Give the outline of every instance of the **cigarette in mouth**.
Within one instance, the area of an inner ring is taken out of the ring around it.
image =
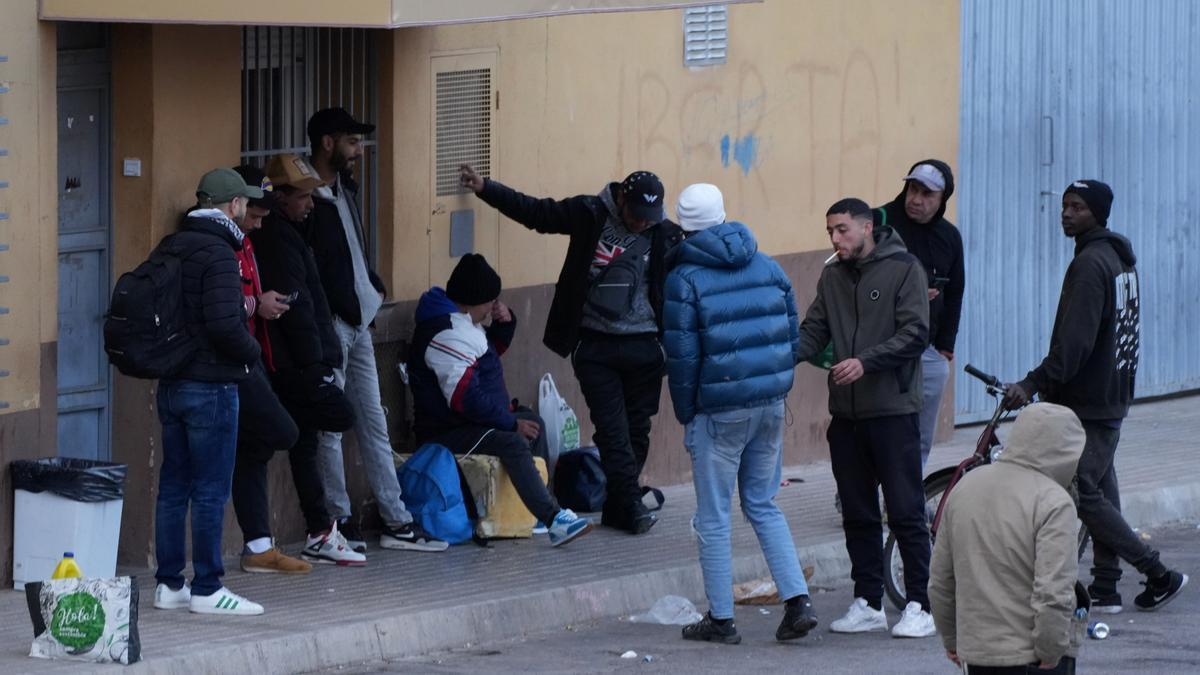
[[[837,251],[836,251],[828,257],[824,262],[826,265],[830,263],[836,259],[838,255]]]

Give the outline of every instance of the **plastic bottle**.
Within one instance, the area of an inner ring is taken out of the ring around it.
[[[52,575],[51,579],[80,578],[84,575],[75,560],[73,552],[65,552],[63,558],[58,564]]]

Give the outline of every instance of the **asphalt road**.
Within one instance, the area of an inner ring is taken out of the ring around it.
[[[814,603],[822,624],[806,638],[781,645],[773,638],[783,607],[738,606],[736,619],[744,642],[736,646],[688,642],[679,638],[679,627],[641,624],[614,618],[489,645],[471,645],[457,650],[408,659],[340,668],[332,672],[360,675],[383,673],[627,673],[691,673],[792,672],[921,674],[958,672],[944,656],[939,638],[900,640],[883,633],[838,635],[827,632],[829,622],[843,614],[852,599],[849,583],[830,589],[813,589]],[[1155,614],[1132,611],[1132,598],[1141,590],[1140,577],[1128,569],[1120,588],[1127,609],[1123,613],[1102,618],[1112,629],[1108,640],[1088,640],[1078,663],[1080,673],[1135,673],[1139,675],[1200,673],[1200,526],[1182,525],[1150,531],[1151,543],[1162,552],[1163,562],[1187,573],[1193,580],[1175,601]],[[1086,584],[1089,563],[1085,558],[1080,573]],[[889,623],[894,623],[899,615],[888,605]],[[633,650],[638,658],[623,659],[620,654]]]

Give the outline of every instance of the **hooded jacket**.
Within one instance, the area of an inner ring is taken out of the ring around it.
[[[792,388],[795,363],[799,352],[799,324],[793,291],[788,277],[774,260],[757,250],[757,243],[749,229],[739,222],[727,222],[709,228],[685,240],[679,248],[677,265],[667,278],[664,311],[664,342],[670,391],[677,419],[686,425],[697,414],[766,405],[783,399]]]
[[[598,195],[581,195],[560,200],[535,198],[516,191],[494,180],[486,179],[484,188],[478,195],[484,202],[497,209],[505,216],[539,233],[568,235],[570,239],[566,255],[556,284],[543,339],[545,345],[560,356],[568,357],[578,344],[584,304],[590,288],[589,273],[605,221],[610,217],[609,208]],[[652,239],[648,272],[648,298],[653,309],[658,330],[662,330],[663,288],[674,249],[682,239],[682,232],[675,223],[665,220],[649,229]],[[618,183],[610,183],[604,189],[612,191],[618,187]]]
[[[363,325],[362,314],[356,289],[353,260],[336,202],[326,196],[325,192],[319,190],[313,192],[314,207],[306,223],[305,239],[313,253],[331,312],[351,326],[357,327]],[[357,183],[347,174],[341,174],[340,184],[345,191],[359,245],[365,256],[367,250],[364,238],[362,218],[359,208]],[[386,288],[382,280],[370,266],[368,261],[364,260],[370,284],[381,294],[386,294]]]
[[[946,184],[940,207],[928,224],[912,222],[905,210],[906,185],[893,201],[876,210],[876,226],[885,225],[894,229],[900,236],[909,252],[921,261],[930,284],[937,276],[949,279],[937,297],[930,301],[929,342],[936,350],[954,353],[960,320],[965,281],[963,242],[958,229],[944,217],[947,203],[955,188],[953,173],[948,165],[936,159],[927,159],[915,164],[909,169],[909,173],[921,164],[928,164],[936,168],[943,176]]]
[[[471,424],[510,432],[516,429],[516,417],[512,414],[500,356],[507,350],[515,333],[516,319],[503,323],[494,322],[486,330],[477,325],[450,300],[442,288],[434,287],[421,296],[415,314],[416,325],[409,354],[408,371],[414,406],[414,431],[417,443],[422,444],[456,428]]]
[[[186,217],[179,232],[171,236],[170,243],[181,260],[183,311],[189,334],[194,337],[197,347],[192,359],[174,378],[211,382],[241,382],[259,362],[261,348],[248,329],[238,260],[234,253],[242,248],[241,230],[230,219],[192,215]]]
[[[285,294],[296,292],[297,296],[290,304],[288,310],[278,319],[266,323],[272,347],[275,370],[290,377],[315,367],[325,376],[331,368],[341,368],[342,354],[339,340],[333,326],[332,316],[313,254],[302,238],[301,230],[306,224],[291,222],[277,210],[263,219],[262,227],[249,235],[255,245],[259,271],[263,286]]]
[[[927,344],[929,307],[925,274],[919,261],[907,252],[899,236],[887,227],[874,230],[875,248],[864,258],[851,261],[836,260],[825,267],[818,282],[816,295],[800,327],[800,348],[797,361],[809,360],[817,355],[832,341],[834,364],[849,358],[858,358],[862,363],[865,375],[849,385],[836,385],[829,375],[829,409],[833,416],[855,420],[920,412],[922,404],[920,356]]]
[[[1027,394],[1040,393],[1042,399],[1069,407],[1083,420],[1118,420],[1126,416],[1133,397],[1139,354],[1139,287],[1135,255],[1127,238],[1099,226],[1076,238],[1075,255],[1066,272],[1055,318],[1048,356],[1020,382]]]
[[[967,473],[949,495],[933,551],[928,590],[934,619],[946,650],[955,651],[966,664],[984,666],[1017,666],[1035,662],[1056,663],[1063,655],[1075,655],[1087,619],[1075,620],[1078,541],[1078,523],[1074,504],[1068,490],[1086,439],[1081,423],[1068,408],[1039,402],[1022,411],[1011,429],[1005,449],[996,462]]]

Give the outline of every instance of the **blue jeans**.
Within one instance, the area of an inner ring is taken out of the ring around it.
[[[225,505],[230,496],[232,476],[236,453],[239,401],[237,383],[214,383],[184,380],[163,380],[159,382],[157,397],[159,418],[163,428],[163,457],[156,508],[155,532],[156,536],[157,581],[177,590],[184,585],[183,571],[186,563],[186,521],[190,503],[191,517],[193,575],[192,594],[202,596],[210,595],[223,587],[220,578],[224,573],[221,551],[222,531]]]
[[[785,600],[809,592],[786,519],[774,500],[781,482],[784,403],[780,401],[770,405],[711,414],[698,414],[686,427],[684,441],[693,461],[693,478],[697,500],[697,512],[692,522],[698,540],[700,560],[710,612],[715,619],[733,618],[732,568],[730,509],[736,480],[742,509],[754,529],[781,598]]]

